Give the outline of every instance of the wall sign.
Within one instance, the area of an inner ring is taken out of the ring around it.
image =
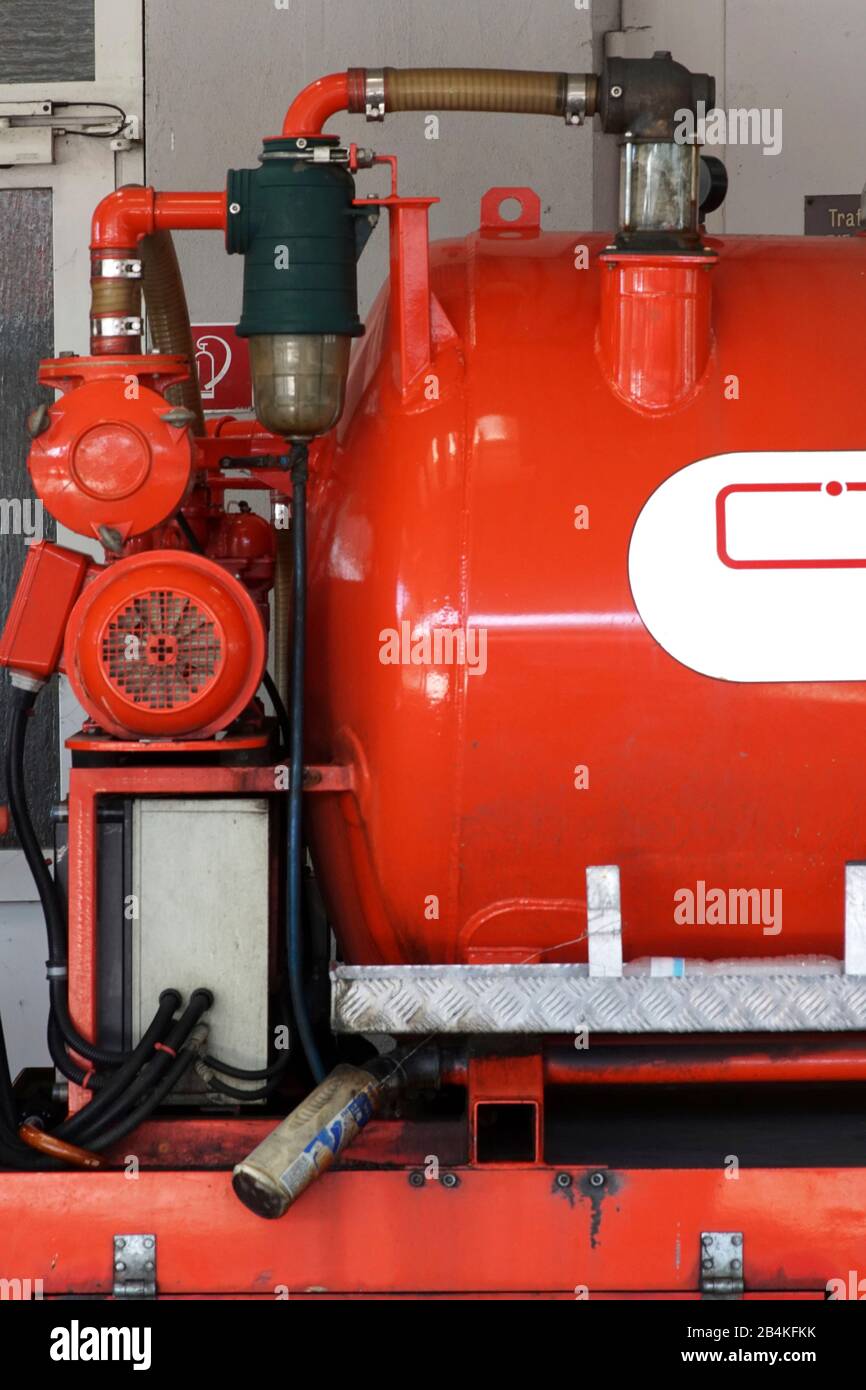
[[[218,413],[249,410],[252,406],[252,392],[247,339],[237,337],[236,326],[232,324],[192,324],[192,334],[204,410]]]
[[[809,236],[826,235],[852,235],[861,230],[861,195],[857,193],[836,195],[807,195],[804,201],[804,233]],[[866,224],[862,229],[866,232]]]

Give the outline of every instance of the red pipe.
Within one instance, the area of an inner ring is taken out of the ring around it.
[[[127,186],[116,190],[101,201],[93,213],[91,249],[97,251],[133,251],[141,238],[158,230],[220,230],[225,228],[226,214],[226,192],[180,192],[158,193],[151,187]]]
[[[554,1046],[544,1051],[543,1072],[545,1085],[569,1086],[658,1085],[845,1082],[866,1081],[866,1051],[857,1042],[797,1043],[761,1049],[753,1046],[739,1049],[732,1043],[729,1050],[719,1046],[678,1045],[672,1044],[658,1049],[645,1047],[623,1049],[627,1055],[616,1057],[619,1046],[582,1050]],[[442,1083],[465,1086],[467,1082],[466,1058],[454,1057],[444,1061]]]
[[[364,92],[365,70],[354,69],[350,72],[334,73],[318,79],[310,84],[297,95],[286,114],[282,129],[283,136],[309,136],[321,134],[324,123],[335,113],[350,110],[350,86],[352,98],[357,98],[357,93],[354,89],[356,78],[360,83],[360,94]],[[357,107],[357,100],[352,101],[352,110],[363,110],[363,104]]]

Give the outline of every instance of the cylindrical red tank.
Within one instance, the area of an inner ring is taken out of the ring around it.
[[[710,238],[706,267],[683,261],[665,290],[657,262],[645,270],[604,260],[602,236],[483,231],[432,250],[432,288],[457,336],[440,347],[427,381],[405,402],[394,385],[391,329],[383,299],[374,310],[354,371],[337,446],[323,455],[310,489],[309,760],[353,762],[357,796],[308,798],[314,852],[342,949],[350,962],[585,961],[585,871],[588,864],[621,866],[624,957],[843,954],[844,863],[866,857],[866,815],[858,786],[866,773],[866,684],[858,680],[741,680],[693,670],[652,636],[638,612],[628,574],[631,537],[646,501],[676,471],[723,454],[756,454],[727,481],[779,482],[757,456],[780,450],[801,456],[804,451],[857,451],[865,436],[859,324],[866,321],[866,242],[862,239]],[[702,908],[702,890],[765,890],[774,909],[756,920],[723,925]],[[442,649],[439,661],[413,665],[411,644],[427,630],[476,630],[475,671]],[[866,468],[850,456],[838,470],[844,482],[866,475]],[[693,893],[697,922],[682,921],[683,890]],[[681,587],[693,607],[703,579]],[[819,484],[837,470],[825,460],[815,470]],[[860,643],[857,611],[851,608],[850,641]],[[486,633],[486,669],[481,670],[480,632]]]

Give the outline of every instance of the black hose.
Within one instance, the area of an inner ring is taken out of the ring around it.
[[[120,1119],[138,1099],[154,1087],[173,1064],[202,1015],[213,1005],[213,994],[207,989],[196,989],[191,995],[184,1013],[174,1023],[160,1049],[151,1051],[151,1058],[122,1094],[110,1096],[103,1094],[61,1126],[58,1137],[84,1143],[86,1147],[105,1147],[102,1127]]]
[[[44,857],[27,805],[24,771],[25,746],[28,723],[38,692],[12,686],[12,705],[7,742],[6,771],[7,793],[11,817],[27,863],[35,882],[43,911],[48,939],[48,969],[64,972],[59,976],[49,976],[49,990],[52,1009],[65,1044],[90,1062],[119,1066],[128,1055],[98,1047],[80,1035],[69,1016],[66,982],[66,925],[55,884]]]
[[[325,1070],[313,1031],[307,1007],[303,977],[302,903],[303,887],[303,825],[302,821],[304,725],[304,693],[306,630],[306,487],[308,472],[308,453],[306,444],[295,444],[292,453],[292,539],[294,579],[293,599],[292,663],[290,697],[291,735],[287,863],[287,952],[290,995],[295,1021],[303,1051],[316,1085],[324,1079]]]
[[[126,1063],[115,1072],[109,1080],[103,1083],[98,1095],[73,1116],[61,1123],[56,1132],[58,1137],[67,1140],[85,1128],[92,1128],[112,1103],[120,1097],[128,1096],[127,1090],[145,1064],[153,1060],[155,1044],[162,1042],[175,1012],[182,1002],[179,993],[171,988],[161,993],[157,1013]]]
[[[144,1121],[159,1105],[162,1101],[175,1087],[195,1060],[195,1051],[190,1048],[185,1048],[174,1061],[166,1076],[135,1109],[118,1122],[113,1128],[103,1132],[89,1142],[88,1147],[96,1151],[104,1150],[124,1137]]]

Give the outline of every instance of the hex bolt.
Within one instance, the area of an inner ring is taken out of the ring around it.
[[[614,98],[618,98],[622,96],[623,92],[622,86],[615,85],[610,88],[610,95]]]
[[[605,1176],[603,1172],[596,1171],[590,1175],[589,1180],[591,1186],[596,1187],[600,1187],[604,1185],[605,1181]]]
[[[149,1237],[146,1237],[143,1242],[145,1249],[149,1249],[153,1248],[154,1242],[153,1238]]]
[[[732,1235],[732,1245],[736,1247],[742,1245],[742,1236],[738,1233]]]
[[[420,1170],[414,1170],[409,1173],[408,1179],[411,1186],[418,1188],[423,1187],[425,1180],[423,1172]]]
[[[741,1262],[737,1259],[732,1259],[730,1262],[730,1268],[733,1270],[739,1270],[741,1267]]]
[[[556,1175],[556,1185],[561,1188],[565,1189],[571,1186],[572,1182],[572,1178],[570,1174],[565,1172],[561,1172]]]
[[[229,213],[233,215],[237,215],[241,210],[241,205],[237,202],[232,202],[229,206]]]
[[[126,1264],[122,1261],[115,1261],[115,1270],[118,1272],[123,1272],[126,1268]]]
[[[456,1188],[459,1182],[457,1175],[453,1173],[446,1173],[442,1175],[441,1180],[443,1186],[450,1189]]]
[[[117,1237],[115,1241],[116,1249],[123,1249],[125,1246],[125,1239],[121,1237]]]

